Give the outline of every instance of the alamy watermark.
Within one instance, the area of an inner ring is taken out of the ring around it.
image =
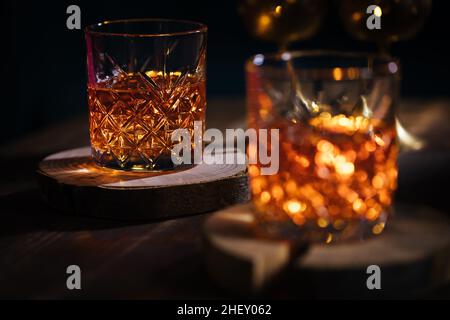
[[[366,284],[367,288],[370,290],[380,290],[381,288],[381,268],[377,265],[371,265],[367,267],[366,272],[366,273],[370,275],[367,279]]]
[[[218,129],[213,128],[203,131],[202,121],[195,121],[194,124],[193,136],[187,128],[182,128],[174,130],[171,137],[173,143],[176,143],[172,149],[171,156],[172,162],[177,165],[184,164],[199,164],[203,163],[208,164],[259,164],[261,175],[272,175],[277,173],[279,169],[279,129],[256,129],[250,128],[244,131],[243,129],[226,129],[225,135]],[[228,151],[236,148],[243,152],[222,152],[224,147]],[[202,146],[204,141],[210,143],[203,148],[199,147],[195,147],[192,151],[192,145],[197,146]],[[248,140],[248,155],[245,154],[246,144]]]
[[[69,5],[66,10],[66,13],[69,14],[69,15],[66,21],[66,27],[70,30],[80,30],[81,28],[81,10],[79,6],[77,5]]]
[[[370,15],[367,19],[366,21],[366,25],[369,30],[373,30],[375,29],[380,30],[381,28],[381,21],[382,11],[380,7],[376,5],[371,5],[367,7],[366,13]]]
[[[81,270],[79,266],[77,265],[71,265],[67,267],[66,272],[66,273],[70,275],[67,277],[66,284],[67,289],[72,290],[81,290]]]

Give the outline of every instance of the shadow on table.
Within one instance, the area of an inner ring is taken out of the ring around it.
[[[75,216],[63,215],[57,210],[52,208],[45,203],[41,197],[40,191],[36,188],[5,195],[0,197],[0,213],[2,220],[0,227],[0,232],[1,236],[5,236],[37,231],[53,230],[58,231],[70,231],[93,230],[118,228],[137,224],[136,222],[132,223],[128,222],[89,218]]]

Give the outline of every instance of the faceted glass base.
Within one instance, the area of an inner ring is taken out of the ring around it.
[[[173,163],[170,154],[160,154],[157,158],[153,159],[145,158],[137,156],[135,157],[131,157],[125,161],[120,161],[112,154],[107,152],[101,153],[92,148],[92,156],[95,162],[98,166],[105,167],[118,170],[135,171],[155,171],[172,170],[181,166]]]

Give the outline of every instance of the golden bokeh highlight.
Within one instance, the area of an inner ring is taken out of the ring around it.
[[[341,68],[334,68],[332,72],[333,76],[334,79],[338,81],[343,79],[343,72]]]
[[[283,6],[279,5],[275,7],[274,14],[275,17],[279,17],[282,13],[282,7]]]
[[[376,6],[373,12],[374,15],[378,17],[381,17],[382,15],[382,9],[378,6]]]
[[[257,33],[259,34],[263,34],[267,32],[270,28],[272,23],[272,19],[270,15],[266,14],[261,14],[263,15],[260,15],[257,21]]]
[[[348,116],[343,114],[333,115],[327,112],[322,112],[305,123],[294,123],[284,118],[270,125],[280,130],[280,168],[277,174],[269,176],[259,175],[259,165],[250,165],[252,202],[263,220],[274,221],[290,220],[301,227],[310,221],[321,229],[341,231],[352,221],[359,222],[363,219],[374,223],[372,234],[380,234],[384,228],[382,215],[391,204],[397,180],[397,147],[395,143],[395,126],[385,124],[378,119],[370,119],[360,115]],[[333,235],[329,234],[324,241],[328,243],[334,242]]]

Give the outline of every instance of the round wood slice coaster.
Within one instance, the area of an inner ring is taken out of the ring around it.
[[[114,170],[96,166],[91,158],[89,146],[58,153],[50,156],[41,161],[38,168],[38,181],[45,199],[49,204],[65,212],[78,215],[127,220],[137,220],[160,219],[206,212],[221,209],[227,206],[248,201],[249,196],[246,166],[242,164],[202,164],[161,172],[134,172]],[[235,150],[224,150],[223,153],[235,153],[240,152]]]
[[[404,297],[420,295],[435,287],[444,285],[450,281],[450,223],[448,217],[429,208],[420,208],[403,205],[395,205],[395,214],[388,222],[386,228],[382,234],[363,241],[347,242],[328,245],[312,244],[306,250],[304,245],[281,239],[269,239],[261,236],[250,204],[234,206],[218,212],[209,217],[205,225],[204,232],[206,247],[206,262],[208,271],[212,278],[222,286],[236,293],[242,294],[268,292],[281,289],[282,294],[276,296],[297,297],[343,298]],[[380,267],[381,290],[368,290],[367,280],[372,274],[366,270],[372,264]]]

